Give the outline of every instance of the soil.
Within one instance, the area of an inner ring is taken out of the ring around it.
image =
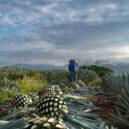
[[[10,109],[6,107],[2,106],[0,106],[0,117],[1,117],[8,114]]]
[[[116,112],[114,108],[110,105],[107,103],[106,102],[106,97],[103,95],[99,95],[101,96],[89,96],[89,100],[90,99],[93,101],[94,105],[95,105],[103,110],[91,111],[91,113],[96,114],[97,114],[104,120],[112,120],[112,114]]]

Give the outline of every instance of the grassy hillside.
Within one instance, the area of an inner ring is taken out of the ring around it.
[[[67,81],[68,77],[68,71],[64,70],[48,70],[44,71],[38,70],[24,69],[20,68],[6,67],[2,67],[4,68],[0,68],[0,101],[7,101],[11,98],[17,94],[22,93],[28,94],[31,93],[35,92],[41,89],[49,84],[58,84],[56,83]]]

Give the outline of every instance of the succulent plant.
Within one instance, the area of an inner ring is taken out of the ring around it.
[[[68,84],[64,83],[60,83],[59,86],[61,89],[64,89],[68,87]]]
[[[68,81],[68,77],[69,73],[67,70],[59,69],[56,69],[52,70],[44,70],[43,73],[46,77],[48,81],[52,84],[58,84],[63,82],[67,82]]]
[[[50,86],[58,95],[61,94],[62,94],[62,92],[59,86],[57,85],[50,85]]]
[[[56,93],[53,88],[49,88],[51,87],[47,88],[43,88],[43,89],[39,91],[39,97],[41,98],[43,96],[52,94],[56,94]]]
[[[40,115],[41,116],[45,116],[51,118],[49,117],[60,118],[63,116],[60,112],[59,109],[60,108],[66,112],[68,112],[66,102],[64,102],[64,99],[58,95],[54,94],[49,94],[51,95],[42,96],[37,103],[37,109]]]
[[[83,69],[80,68],[78,74],[78,79],[81,80],[86,84],[91,81],[97,78],[98,76],[96,72],[91,70]]]
[[[34,118],[34,119],[27,121],[29,122],[25,125],[24,129],[66,129],[66,127],[62,120],[58,120],[54,118],[50,118],[44,117],[40,118],[42,117],[37,117],[39,118]]]
[[[111,75],[107,75],[103,77],[103,85],[102,87],[105,92],[105,95],[107,99],[109,104],[113,106],[113,107],[118,110],[117,111],[118,113],[113,115],[113,124],[119,126],[117,127],[125,128],[129,128],[128,120],[129,120],[128,118],[129,114],[129,75],[128,73],[126,74],[123,73],[122,75],[116,77],[116,76]]]
[[[30,96],[24,94],[20,94],[18,95],[17,95],[11,99],[9,103],[12,107],[16,107],[16,108],[28,106],[32,104],[32,98],[31,100]]]
[[[28,94],[32,100],[32,101],[36,101],[40,98],[39,97],[38,93],[30,93]]]
[[[71,82],[68,87],[77,88],[79,88],[80,87],[78,83],[76,82]]]
[[[7,80],[3,80],[0,82],[0,86],[1,90],[8,90],[17,91],[18,90],[18,86],[17,85],[14,81]]]
[[[83,87],[87,85],[81,80],[77,80],[76,83],[78,83],[80,87]]]

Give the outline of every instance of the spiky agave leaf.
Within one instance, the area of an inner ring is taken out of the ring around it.
[[[113,116],[113,120],[112,120],[114,124],[120,127],[129,128],[129,123],[128,125],[129,119],[128,120],[129,116],[129,113],[128,115],[129,109],[129,80],[129,74],[127,73],[128,74],[123,73],[123,74],[117,77],[111,75],[107,75],[103,78],[104,90],[107,96],[108,102],[116,107],[116,109],[118,113],[117,115],[116,112]]]
[[[110,76],[108,75],[103,78],[104,87],[105,89],[105,93],[109,96],[110,96],[109,102],[110,100],[110,102],[115,104],[116,105],[121,107],[121,111],[123,109],[124,112],[127,111],[125,112],[129,111],[129,98],[128,100],[129,96],[129,74],[122,74],[122,75],[118,77]]]
[[[20,118],[22,119],[19,119],[15,121],[11,121],[1,127],[0,129],[23,129],[24,127],[24,122],[25,122],[24,118]]]
[[[0,120],[4,120],[4,121],[9,119],[15,116],[20,113],[25,111],[25,109],[15,109],[15,110],[7,115],[4,116],[0,118]]]

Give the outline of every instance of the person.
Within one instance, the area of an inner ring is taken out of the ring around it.
[[[70,82],[78,80],[77,79],[77,70],[78,64],[74,59],[70,59],[69,62],[68,69],[70,73],[69,80]]]

